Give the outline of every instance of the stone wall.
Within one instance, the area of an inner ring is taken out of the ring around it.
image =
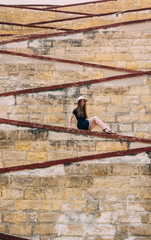
[[[127,239],[144,240],[149,240],[151,235],[151,213],[150,188],[151,184],[150,179],[150,169],[148,165],[133,163],[123,163],[119,164],[113,163],[92,163],[88,164],[73,164],[69,166],[63,166],[53,167],[49,169],[30,171],[30,172],[1,175],[0,177],[1,187],[0,191],[1,197],[0,201],[1,217],[0,232],[7,232],[12,235],[17,235],[34,239],[48,240],[91,240],[114,239],[123,240]],[[133,157],[128,158],[133,161]]]
[[[103,83],[88,85],[81,87],[75,87],[54,91],[18,95],[16,96],[4,97],[0,99],[0,114],[1,118],[7,118],[15,120],[35,122],[39,123],[63,126],[68,127],[69,118],[73,110],[76,106],[76,100],[78,96],[83,95],[88,99],[88,114],[89,118],[96,115],[109,125],[112,128],[119,133],[130,135],[134,135],[138,137],[150,137],[150,131],[151,127],[150,123],[151,113],[151,109],[150,105],[151,99],[151,91],[150,78],[146,76],[141,77],[136,77],[128,79],[119,80]],[[74,121],[72,126],[76,128],[76,121]]]
[[[99,159],[71,164],[64,164],[48,168],[22,171],[0,175],[0,232],[25,237],[35,240],[151,240],[151,167],[150,162],[151,156],[148,151],[143,153]],[[0,54],[0,93],[70,83],[75,83],[90,80],[130,74],[129,70],[142,71],[150,70],[151,62],[151,33],[150,22],[141,23],[83,32],[39,39],[28,39],[24,41],[0,45],[1,50],[12,51],[11,55],[5,54]],[[111,81],[42,92],[26,93],[4,97],[0,97],[0,118],[67,127],[70,114],[76,106],[76,98],[83,94],[88,99],[88,117],[96,116],[100,118],[119,134],[124,135],[145,138],[151,138],[151,82],[150,75],[137,76]],[[73,157],[77,157],[117,151],[128,150],[141,147],[149,146],[149,144],[91,136],[25,127],[14,126],[7,124],[0,124],[0,168],[10,167],[38,163]],[[96,17],[80,20],[61,21],[44,25],[62,28],[79,29],[118,22],[145,19],[150,18],[150,9],[146,10],[100,17]],[[22,23],[22,24],[80,16],[73,14],[57,12],[41,12],[33,10],[0,7],[2,21]],[[64,10],[98,14],[114,11],[121,11],[129,9],[150,7],[151,3],[146,0],[120,0],[116,1],[62,8]],[[16,34],[20,36],[33,33],[48,33],[48,29],[28,28],[24,26],[14,26],[0,24],[1,34]],[[70,64],[53,59],[37,60],[30,55],[76,61]],[[108,66],[108,68],[101,66],[80,65],[80,62]],[[11,56],[17,52],[27,54],[26,58],[19,56]],[[11,40],[14,36],[3,36],[1,40]],[[49,30],[49,33],[57,33],[61,30]],[[76,129],[76,123],[74,119],[72,127]],[[95,131],[102,131],[96,127]]]

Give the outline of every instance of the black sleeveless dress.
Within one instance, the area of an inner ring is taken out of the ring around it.
[[[78,117],[77,114],[77,109],[75,109],[74,108],[73,113],[75,116],[77,120],[77,125],[78,129],[88,130],[89,128],[89,120],[86,120],[86,115],[84,111],[84,117]]]

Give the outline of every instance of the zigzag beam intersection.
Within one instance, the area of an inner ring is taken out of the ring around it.
[[[1,40],[0,45],[3,45],[15,42],[28,41],[26,40],[36,39],[47,38],[51,37],[64,36],[71,34],[76,34],[91,31],[95,30],[104,29],[112,28],[122,26],[133,24],[137,24],[141,23],[150,22],[151,20],[151,18],[147,19],[137,20],[132,21],[122,22],[111,24],[98,26],[89,28],[85,28],[76,30],[72,30],[67,32],[54,33],[50,34],[32,34],[28,35],[25,37],[19,39],[15,39],[2,41]]]

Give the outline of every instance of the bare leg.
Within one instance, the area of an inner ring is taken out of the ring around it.
[[[103,122],[97,117],[96,116],[89,119],[89,129],[91,130],[97,126],[100,126],[103,130],[104,128],[106,132],[107,132],[111,131],[111,133],[115,133],[112,131],[111,130],[104,122]]]

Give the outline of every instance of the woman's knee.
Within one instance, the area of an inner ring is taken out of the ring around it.
[[[94,120],[95,122],[99,119],[98,118],[97,116],[94,116]]]
[[[89,120],[95,123],[97,123],[98,119],[98,117],[96,116],[93,117]]]

